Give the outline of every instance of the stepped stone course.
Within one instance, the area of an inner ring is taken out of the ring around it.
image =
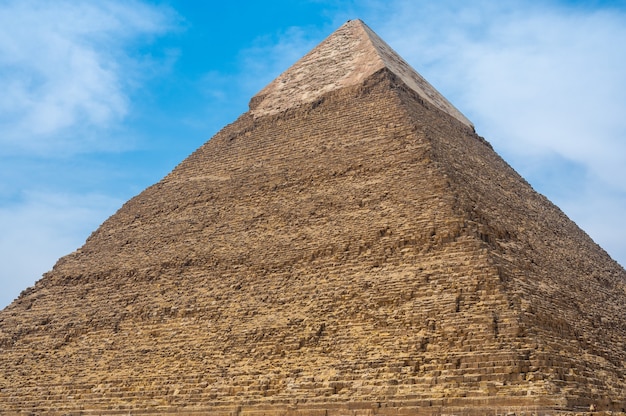
[[[555,206],[536,192],[475,133],[470,122],[410,68],[360,20],[345,25],[251,100],[251,109],[193,153],[162,180],[129,201],[90,236],[83,247],[58,261],[54,268],[0,313],[0,405],[1,414],[97,414],[321,415],[582,414],[591,411],[624,414],[626,407],[626,272]]]

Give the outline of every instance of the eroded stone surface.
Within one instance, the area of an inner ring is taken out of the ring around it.
[[[251,415],[498,414],[552,414],[596,410],[619,413],[625,406],[626,328],[626,272],[556,207],[536,192],[464,123],[426,101],[395,72],[383,68],[356,84],[330,91],[317,100],[272,115],[244,114],[182,162],[172,173],[131,200],[92,234],[80,250],[59,260],[52,271],[0,313],[0,405],[1,414],[186,414]]]

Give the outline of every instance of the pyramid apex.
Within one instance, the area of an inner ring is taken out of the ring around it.
[[[467,125],[473,127],[472,123],[402,58],[370,28],[361,19],[352,19],[345,23],[318,45],[254,96],[250,102],[250,110],[254,116],[275,114],[300,104],[315,101],[319,96],[334,90],[362,83],[367,78],[381,69],[386,68],[395,74],[409,87],[419,94],[423,99]]]

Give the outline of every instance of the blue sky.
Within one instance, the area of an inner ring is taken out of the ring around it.
[[[407,60],[475,124],[477,132],[538,190],[554,202],[622,265],[626,264],[626,63],[626,1],[400,1],[233,1],[229,2],[96,0],[86,1],[0,0],[0,279],[0,309],[52,268],[57,259],[81,246],[90,233],[127,200],[155,182],[219,130],[246,110],[249,98],[348,19],[361,18]]]

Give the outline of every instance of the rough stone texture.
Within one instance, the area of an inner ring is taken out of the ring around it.
[[[303,99],[276,113],[246,113],[193,153],[169,175],[128,202],[92,234],[81,249],[59,260],[54,269],[0,313],[0,406],[3,414],[115,414],[328,415],[555,414],[590,410],[623,412],[626,405],[626,272],[569,219],[514,172],[468,124],[431,103],[389,67],[384,67],[349,85],[330,89],[312,101]]]

